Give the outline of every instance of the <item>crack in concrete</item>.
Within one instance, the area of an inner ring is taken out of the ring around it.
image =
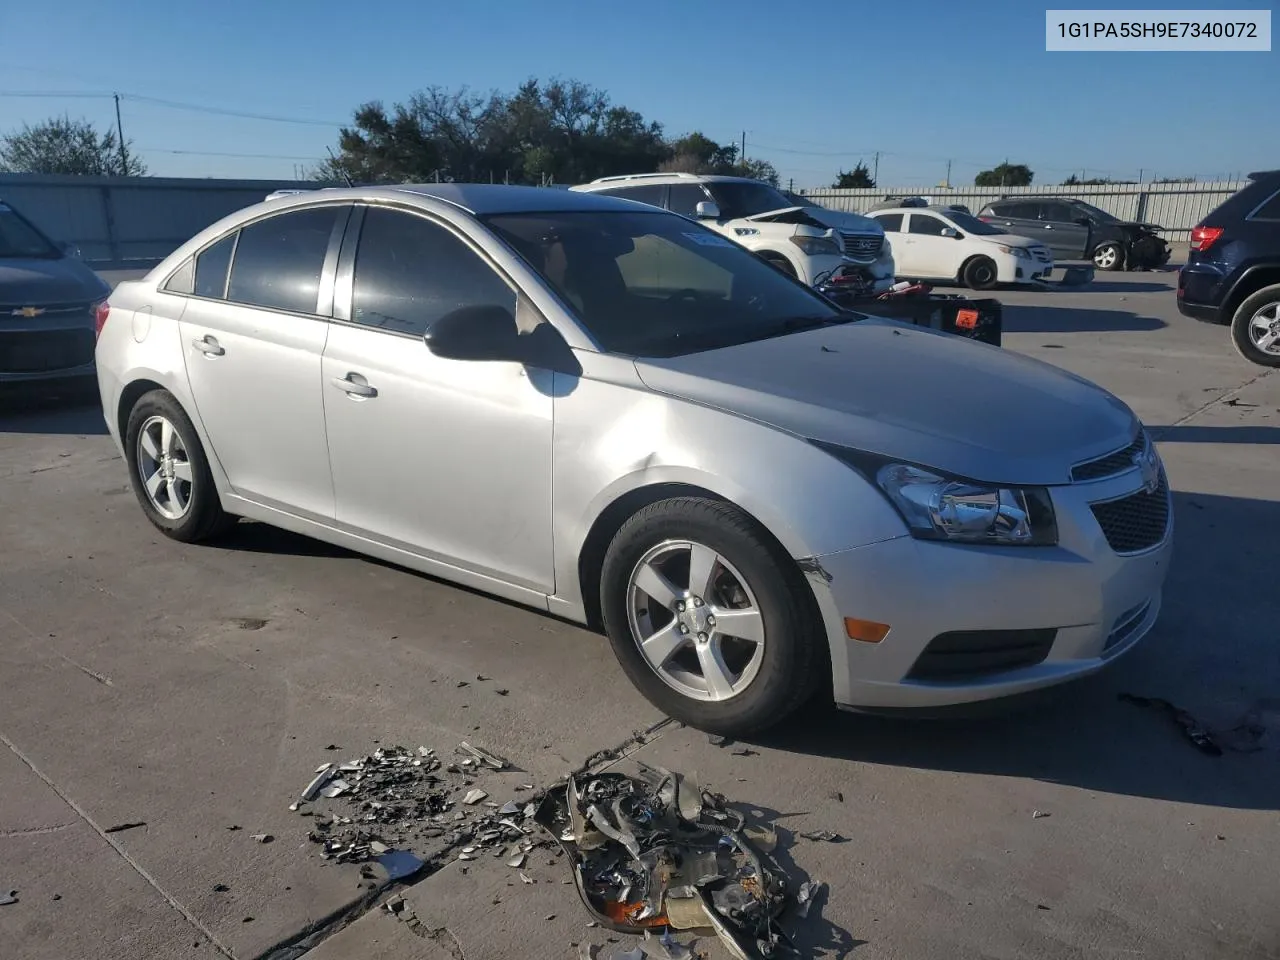
[[[77,825],[75,821],[47,826],[0,830],[0,839],[50,834],[64,830]]]
[[[1251,386],[1269,376],[1276,371],[1270,369],[1266,369],[1247,380],[1242,384],[1203,404],[1190,413],[1165,426],[1150,429],[1153,438],[1158,441],[1162,439],[1166,431],[1185,424],[1216,406],[1225,404]]]
[[[59,654],[60,659],[84,673],[96,681],[107,686],[114,686],[113,682],[108,676],[99,673],[81,664],[62,654]]]
[[[184,905],[162,887],[136,860],[81,807],[50,778],[40,770],[26,754],[4,734],[0,732],[0,741],[76,814],[108,844],[127,864],[220,953],[230,960],[237,960],[232,951]]]

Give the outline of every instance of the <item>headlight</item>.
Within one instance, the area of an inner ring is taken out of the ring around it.
[[[1056,545],[1058,537],[1052,501],[1047,490],[1039,487],[1015,488],[973,483],[948,477],[914,465],[888,461],[843,448],[819,443],[821,447],[867,477],[883,492],[905,521],[911,534],[916,538],[960,543],[1011,546],[1035,546]]]
[[[840,246],[835,240],[821,237],[791,236],[790,241],[800,248],[807,256],[822,256],[829,255],[842,256],[843,252]]]
[[[1028,249],[1021,247],[1015,247],[1004,245],[998,245],[998,247],[1003,253],[1011,255],[1021,259],[1031,259],[1031,254]]]

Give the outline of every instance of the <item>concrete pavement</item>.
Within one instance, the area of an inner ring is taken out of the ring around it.
[[[0,893],[17,888],[18,903],[0,907],[5,958],[261,957],[315,929],[317,960],[359,956],[434,960],[574,957],[573,941],[602,944],[560,868],[535,863],[528,886],[497,861],[449,865],[406,891],[430,938],[378,911],[364,912],[357,871],[322,863],[288,805],[333,744],[352,757],[388,741],[448,748],[464,737],[507,756],[529,780],[543,784],[661,718],[627,685],[602,638],[566,623],[255,524],[215,547],[183,547],[156,535],[141,516],[97,410],[56,405],[0,418]],[[782,831],[782,860],[794,877],[826,880],[830,895],[796,931],[808,954],[868,958],[995,957],[1280,957],[1280,729],[1271,728],[1259,752],[1211,758],[1196,751],[1166,716],[1115,700],[1118,691],[1165,697],[1215,725],[1231,726],[1250,708],[1274,725],[1280,600],[1268,584],[1280,522],[1280,377],[1240,361],[1223,330],[1177,316],[1168,273],[1107,276],[1083,292],[1004,292],[1008,346],[1094,379],[1129,401],[1158,434],[1174,487],[1179,546],[1158,631],[1105,675],[990,716],[942,721],[888,721],[813,709],[738,756],[681,727],[664,726],[637,756],[686,772],[775,821]],[[813,828],[841,832],[850,843],[820,844],[795,838]]]

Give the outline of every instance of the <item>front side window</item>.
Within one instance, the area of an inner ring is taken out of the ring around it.
[[[908,228],[909,234],[933,236],[941,236],[947,225],[941,220],[935,217],[913,212],[910,217]]]
[[[705,185],[725,218],[734,219],[753,216],[796,206],[778,190],[764,182],[745,181],[712,181]]]
[[[874,217],[877,222],[880,223],[885,232],[901,232],[903,221],[903,214],[898,214],[881,214]]]
[[[352,297],[352,322],[410,336],[422,336],[438,319],[463,307],[501,306],[515,313],[516,293],[482,257],[452,231],[420,216],[396,210],[370,207],[365,216],[355,260]]]
[[[647,204],[659,207],[663,206],[664,185],[637,185],[613,188],[599,192],[605,195]]]
[[[606,351],[632,356],[664,357],[677,356],[781,335],[808,327],[851,319],[832,304],[741,246],[700,225],[665,212],[575,211],[486,216],[485,223],[514,248],[547,283]]]
[[[969,214],[954,211],[950,213],[950,218],[958,229],[966,233],[985,236],[1006,234],[1006,231],[985,222]]]
[[[227,287],[227,299],[238,303],[302,313],[316,313],[321,275],[339,208],[334,205],[287,212],[258,221],[241,229]]]
[[[672,212],[688,217],[696,216],[697,203],[709,201],[709,197],[699,184],[675,184],[670,187],[669,208]]]
[[[61,258],[62,252],[46,238],[31,224],[4,203],[0,203],[0,258],[31,258],[52,259]]]

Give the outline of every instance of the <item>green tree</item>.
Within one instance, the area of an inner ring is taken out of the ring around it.
[[[868,168],[863,162],[859,161],[850,172],[840,171],[832,187],[836,189],[857,189],[874,188],[876,184]]]
[[[776,168],[768,161],[751,158],[744,160],[740,159],[737,144],[723,145],[696,131],[669,143],[670,158],[659,166],[659,170],[666,172],[684,172],[702,174],[737,176],[760,180],[777,187],[780,179]]]
[[[99,133],[91,122],[64,117],[50,119],[33,126],[24,124],[21,130],[0,136],[0,172],[113,176],[141,176],[146,174],[146,167],[132,147],[132,142],[126,142],[123,157],[115,130]]]
[[[995,187],[1006,186],[1010,187],[1031,186],[1034,175],[1033,171],[1027,166],[1023,164],[1011,164],[1006,161],[989,170],[982,171],[975,178],[974,185],[981,187]]]

